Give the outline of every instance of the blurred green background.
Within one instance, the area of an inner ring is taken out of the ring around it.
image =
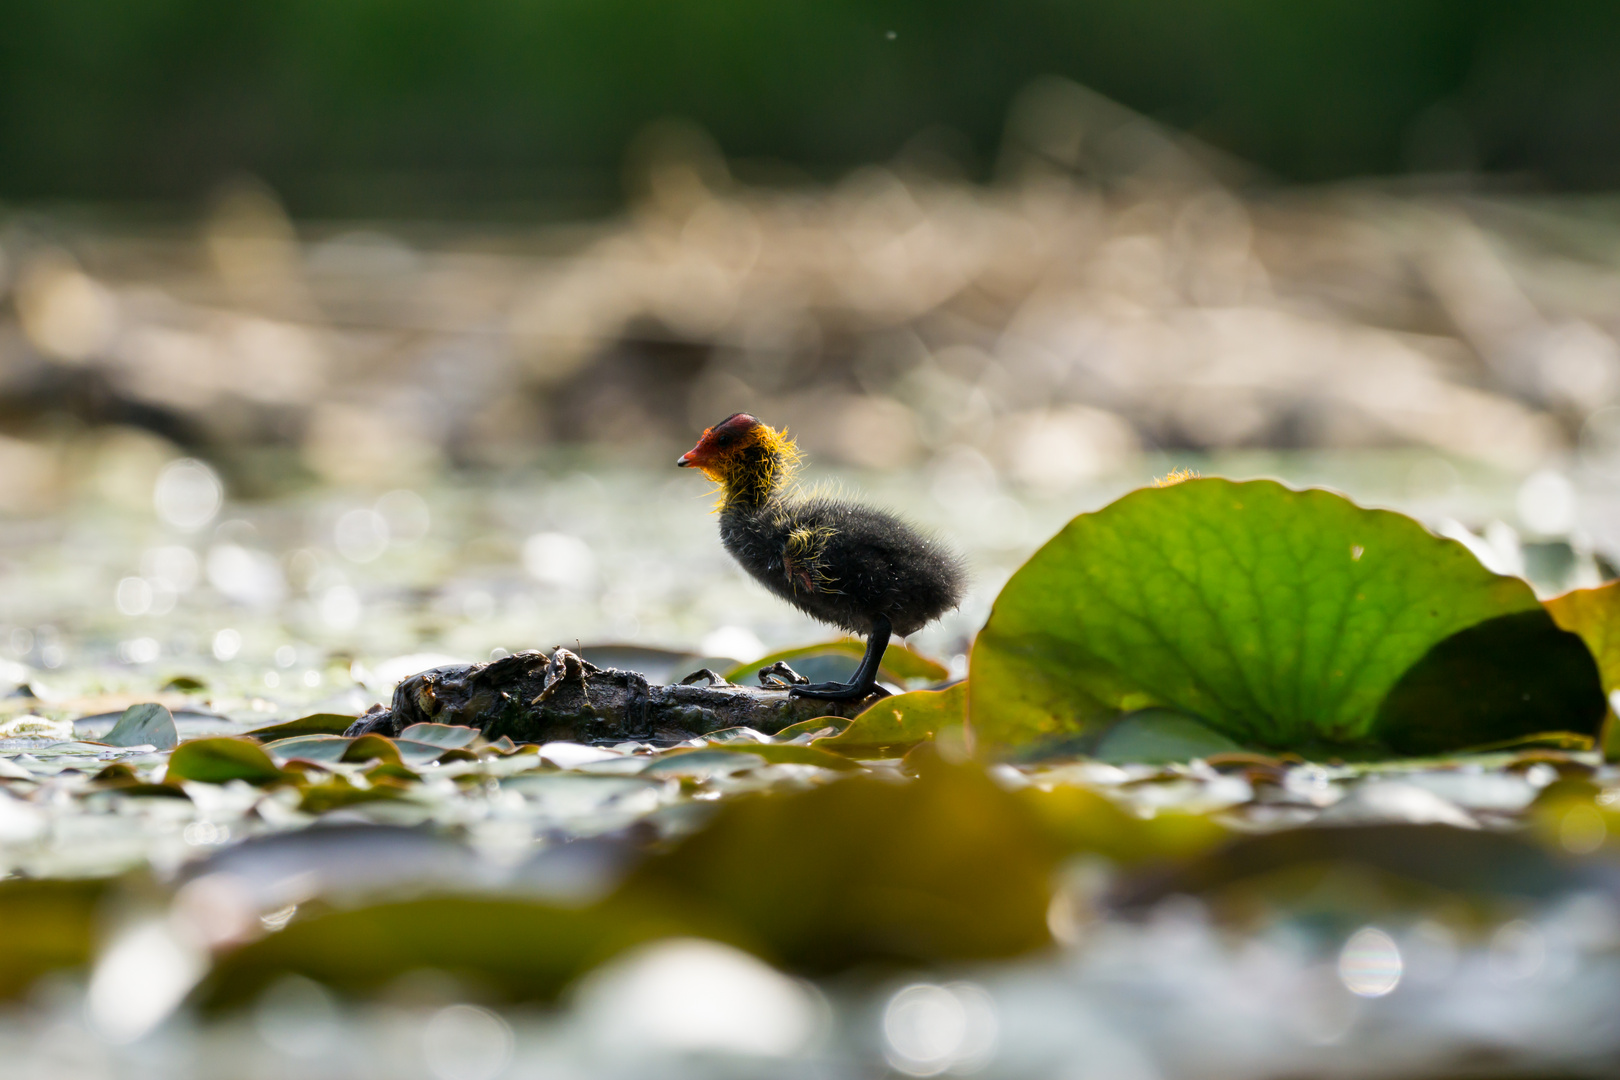
[[[1488,170],[1554,189],[1607,187],[1620,180],[1620,6],[1600,0],[1318,0],[1010,0],[999,4],[906,0],[667,1],[639,0],[237,0],[13,0],[0,6],[0,199],[193,200],[235,174],[254,173],[284,195],[293,214],[422,213],[441,207],[553,206],[568,215],[621,198],[620,164],[633,133],[659,117],[686,116],[713,134],[744,180],[832,176],[856,163],[888,159],[920,132],[972,179],[990,176],[1010,100],[1043,73],[1063,75],[1291,181],[1313,181],[1369,174]]]

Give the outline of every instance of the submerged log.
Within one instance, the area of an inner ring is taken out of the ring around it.
[[[633,740],[668,745],[726,728],[745,726],[769,735],[798,722],[825,716],[853,717],[882,694],[861,701],[839,702],[790,697],[785,688],[748,687],[715,680],[708,685],[657,685],[633,671],[600,668],[561,647],[549,654],[530,650],[487,663],[436,668],[407,678],[397,686],[389,709],[377,709],[359,718],[347,735],[373,733],[396,736],[412,724],[427,722],[477,727],[491,740],[505,736],[516,742],[568,741],[603,744]]]

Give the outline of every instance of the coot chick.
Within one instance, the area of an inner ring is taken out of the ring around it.
[[[866,637],[866,652],[852,680],[791,687],[792,695],[829,700],[862,699],[874,691],[878,669],[891,634],[909,635],[958,605],[965,586],[961,557],[888,513],[833,497],[791,493],[790,481],[800,456],[794,442],[749,414],[737,413],[706,430],[696,446],[676,461],[679,466],[697,468],[720,486],[720,532],[723,545],[756,580],[814,618]]]

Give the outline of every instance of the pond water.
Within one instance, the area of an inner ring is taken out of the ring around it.
[[[702,427],[738,407],[792,428],[812,458],[806,481],[861,493],[959,546],[972,573],[965,603],[909,643],[956,677],[1003,581],[1069,518],[1176,469],[1324,487],[1409,513],[1547,595],[1611,578],[1620,560],[1620,367],[1614,215],[1608,203],[1361,189],[1235,194],[1171,145],[1146,174],[1055,173],[1044,157],[990,188],[862,169],[828,190],[709,189],[690,161],[658,164],[646,203],[615,220],[565,227],[293,222],[260,184],[229,188],[204,223],[17,213],[0,230],[0,1029],[0,1075],[36,1077],[836,1077],[970,1075],[1048,1080],[1334,1076],[1613,1075],[1620,1052],[1619,774],[1590,751],[1547,745],[1447,760],[1352,766],[1252,754],[1174,765],[1058,759],[967,769],[917,758],[852,762],[743,730],[691,746],[511,746],[440,731],[387,748],[327,737],[209,755],[103,742],[131,704],[162,702],[181,741],[243,733],[317,713],[358,716],[415,671],[530,649],[606,647],[662,679],[830,636],[749,581],[720,549],[705,483],[672,465]],[[770,834],[724,882],[800,884],[730,923],[653,903],[665,931],[554,970],[547,964],[631,918],[534,945],[530,933],[599,911],[655,869],[674,866],[748,796],[923,799],[942,775],[967,786],[931,812]],[[951,928],[946,947],[871,959],[885,904]],[[797,939],[770,921],[844,873],[855,883]],[[927,909],[905,877],[924,863],[963,901]],[[1001,920],[1024,928],[1019,948],[968,949]],[[1042,145],[1080,145],[1057,113]],[[975,822],[1007,825],[969,853]]]
[[[0,706],[0,849],[12,876],[138,881],[101,909],[94,970],[47,976],[0,1017],[8,1075],[317,1075],[489,1080],[499,1076],[956,1075],[1067,1077],[1449,1075],[1459,1061],[1490,1061],[1492,1072],[1598,1072],[1620,1052],[1620,1029],[1606,1015],[1620,988],[1620,909],[1601,868],[1582,873],[1538,896],[1459,915],[1456,896],[1496,896],[1489,859],[1441,844],[1415,857],[1455,863],[1464,886],[1448,899],[1414,901],[1352,874],[1337,885],[1360,900],[1325,901],[1311,890],[1262,885],[1256,897],[1170,895],[1136,908],[1102,900],[1117,873],[1086,857],[1069,864],[1047,920],[1058,947],[1026,960],[908,970],[879,967],[807,984],[718,942],[678,939],[621,954],[549,1009],[505,1005],[467,978],[426,969],[405,973],[380,995],[349,997],[296,974],[271,982],[246,1009],[204,1019],[181,1002],[206,970],[208,943],[280,931],[310,899],[405,896],[446,885],[493,894],[600,896],[606,869],[533,862],[575,840],[690,836],[719,804],[754,791],[812,789],[838,774],[739,755],[661,761],[652,747],[546,748],[540,755],[481,750],[462,761],[405,760],[421,776],[403,797],[318,810],[294,790],[186,781],[184,798],[126,796],[90,779],[118,762],[139,782],[163,778],[165,751],[96,744],[130,702],[167,702],[181,738],[246,731],[317,711],[358,714],[419,668],[557,644],[637,644],[698,658],[751,656],[826,635],[748,582],[719,549],[702,482],[685,474],[562,455],[538,470],[360,494],[320,488],[256,503],[234,499],[210,467],[186,459],[159,467],[146,492],[83,501],[46,520],[9,520],[0,534],[5,570],[0,645],[12,694]],[[1547,753],[1356,769],[1284,762],[1232,768],[1052,762],[996,768],[1002,788],[1094,790],[1140,818],[1189,813],[1258,835],[1315,822],[1366,828],[1396,821],[1515,832],[1537,820],[1554,852],[1586,854],[1605,846],[1608,825],[1537,816],[1538,797],[1565,776],[1620,793],[1620,774],[1585,754]],[[1336,486],[1369,503],[1401,506],[1460,536],[1508,569],[1528,558],[1549,591],[1601,575],[1589,532],[1604,492],[1588,480],[1553,491],[1573,501],[1577,532],[1553,555],[1519,540],[1550,481],[1471,472],[1429,454],[1263,456],[1173,462],[1219,473]],[[974,573],[969,601],[912,643],[960,672],[967,642],[1007,574],[1063,522],[1148,478],[1125,475],[1054,495],[1005,486],[959,462],[919,473],[814,476],[861,492],[962,545]],[[412,829],[385,844],[340,832],[375,825]],[[371,764],[328,761],[325,768],[364,787]],[[865,763],[873,774],[900,777],[898,761]]]

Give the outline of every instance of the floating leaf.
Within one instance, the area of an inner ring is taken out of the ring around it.
[[[374,760],[397,764],[401,762],[400,752],[394,741],[380,735],[368,734],[351,740],[340,760],[347,762],[362,762]],[[441,752],[437,748],[433,748],[434,754]]]
[[[320,763],[335,763],[343,760],[353,740],[337,735],[305,735],[290,738],[280,739],[265,744],[265,750],[279,760],[298,759]]]
[[[207,683],[198,678],[185,675],[175,675],[162,684],[160,690],[188,693],[200,692],[207,688]]]
[[[333,776],[304,788],[299,805],[299,811],[311,814],[320,814],[331,810],[363,803],[398,800],[407,792],[406,786],[395,779],[383,778],[367,787],[358,787],[342,776]]]
[[[1526,838],[1492,830],[1473,830],[1438,824],[1372,824],[1289,830],[1277,833],[1238,837],[1188,859],[1168,872],[1156,870],[1127,883],[1114,894],[1121,907],[1145,911],[1172,895],[1190,895],[1204,899],[1218,919],[1241,921],[1265,911],[1288,910],[1296,922],[1325,924],[1339,940],[1371,919],[1411,920],[1415,913],[1473,911],[1490,919],[1516,916],[1533,901],[1546,901],[1596,887],[1597,876],[1566,859],[1559,859]]]
[[[1015,797],[1033,812],[1042,829],[1066,852],[1100,854],[1122,865],[1180,859],[1206,850],[1232,836],[1230,832],[1204,815],[1161,810],[1146,820],[1129,812],[1094,791],[1073,785],[1058,785],[1046,790],[1033,786],[1019,790]]]
[[[440,745],[401,738],[392,742],[403,764],[415,766],[439,760],[449,753],[467,753],[460,750],[448,750]],[[517,748],[513,755],[521,755],[525,753],[538,753],[538,747],[529,746]]]
[[[109,745],[123,747],[149,745],[160,750],[172,749],[178,742],[178,734],[172,715],[165,706],[155,703],[144,703],[131,706],[125,710],[114,726],[101,740]]]
[[[762,755],[752,752],[753,748],[709,748],[677,751],[661,755],[636,772],[640,775],[663,777],[683,777],[702,779],[760,767],[767,762]]]
[[[883,699],[861,713],[841,732],[833,736],[816,740],[812,745],[817,749],[828,750],[858,758],[878,758],[898,756],[914,745],[933,737],[945,726],[963,724],[967,700],[967,688],[964,682],[940,691],[915,691]]]
[[[238,779],[254,784],[268,784],[283,779],[284,775],[256,741],[243,737],[214,737],[182,742],[171,753],[165,778],[166,782],[189,780],[211,783],[223,783]]]
[[[815,681],[824,675],[828,678],[847,678],[853,671],[853,666],[844,662],[844,657],[858,659],[864,655],[865,643],[857,639],[848,638],[776,652],[756,661],[739,665],[724,674],[727,681],[754,684],[760,670],[775,663],[826,659],[835,661],[837,667],[824,672],[817,668],[800,672]],[[941,681],[949,674],[944,667],[901,645],[891,643],[886,649],[879,673],[880,678],[893,682],[902,682],[912,679]]]
[[[808,736],[815,736],[819,737],[823,734],[836,734],[846,729],[851,722],[849,719],[836,716],[826,716],[798,722],[781,729],[772,737],[775,742],[785,743]]]
[[[1594,588],[1574,590],[1545,602],[1544,606],[1562,629],[1579,635],[1595,658],[1605,693],[1612,696],[1620,686],[1620,580]],[[1611,707],[1602,740],[1606,760],[1620,760],[1620,718]]]
[[[39,977],[55,970],[80,968],[89,961],[96,936],[98,910],[110,885],[104,878],[61,881],[18,880],[0,881],[0,953],[5,959],[0,965],[0,998],[14,999],[23,995]]]
[[[976,767],[949,765],[935,757],[923,765],[915,782],[904,784],[858,776],[799,792],[742,797],[722,805],[708,827],[640,867],[624,888],[630,895],[679,896],[760,944],[768,959],[805,973],[821,973],[879,961],[934,963],[1009,956],[1041,947],[1049,941],[1046,919],[1056,852],[1021,802]]]
[[[129,797],[142,797],[146,796],[189,799],[188,795],[178,784],[162,783],[155,784],[142,781],[130,766],[121,762],[111,762],[91,778],[97,787]]]
[[[330,713],[316,713],[280,724],[265,727],[246,732],[248,736],[267,741],[282,739],[301,735],[327,735],[342,736],[359,718],[350,715]]]
[[[725,941],[728,933],[703,914],[675,910],[669,899],[612,898],[587,908],[564,908],[518,899],[458,896],[437,896],[328,912],[294,921],[283,930],[222,956],[196,996],[206,1010],[250,1003],[272,981],[290,971],[352,996],[383,991],[405,973],[427,969],[470,976],[481,990],[510,1001],[549,1000],[590,968],[634,944],[666,937],[696,934]]]
[[[400,734],[400,739],[435,745],[443,749],[452,749],[464,747],[474,741],[482,733],[478,728],[459,725],[450,725],[431,723],[418,723],[406,727]]]
[[[1459,543],[1434,537],[1409,517],[1362,508],[1326,490],[1293,491],[1273,482],[1191,479],[1167,488],[1139,490],[1096,512],[1078,516],[1008,581],[974,647],[968,693],[970,723],[981,747],[1004,748],[1094,732],[1123,713],[1156,706],[1181,710],[1243,744],[1288,749],[1385,746],[1406,753],[1429,752],[1555,729],[1594,731],[1604,711],[1595,671],[1580,640],[1559,630],[1523,581],[1491,574]]]
[[[413,783],[421,781],[421,775],[401,764],[383,762],[367,770],[364,774],[367,780],[374,784],[380,781],[396,781],[404,783]]]
[[[1620,579],[1595,588],[1573,590],[1545,602],[1544,606],[1562,629],[1579,635],[1596,659],[1604,690],[1608,693],[1620,688]]]

